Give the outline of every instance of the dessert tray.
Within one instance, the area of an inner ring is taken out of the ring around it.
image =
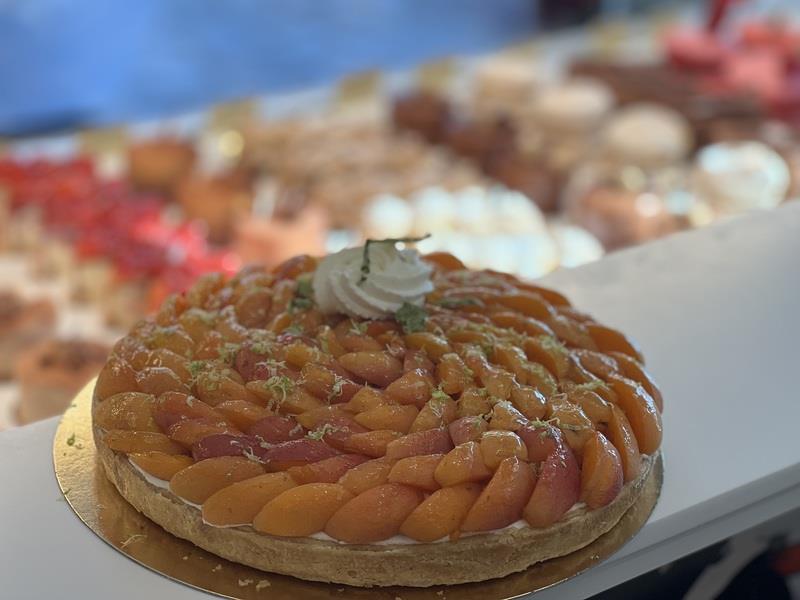
[[[168,298],[154,317],[139,323],[120,341],[92,387],[85,388],[58,429],[54,449],[56,470],[64,495],[85,523],[119,550],[168,576],[229,596],[224,562],[198,549],[235,561],[236,588],[264,590],[275,578],[301,586],[332,584],[391,590],[455,585],[466,593],[507,597],[547,587],[583,570],[614,551],[642,526],[654,505],[661,485],[661,394],[643,365],[641,353],[625,336],[571,307],[561,294],[494,271],[468,271],[452,254],[421,255],[405,246],[420,239],[378,240],[319,259],[297,256],[272,271],[247,267],[231,279],[215,273],[203,276],[186,293]],[[170,550],[167,531],[184,540]],[[308,585],[272,572],[322,583]]]

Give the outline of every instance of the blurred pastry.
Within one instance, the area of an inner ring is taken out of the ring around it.
[[[709,205],[718,214],[730,214],[752,209],[766,209],[775,207],[783,201],[790,189],[791,177],[786,161],[775,151],[761,142],[742,142],[740,143],[719,143],[705,147],[698,153],[692,175],[692,188],[696,195]]]
[[[635,103],[622,108],[612,115],[602,129],[599,140],[604,158],[620,165],[630,164],[645,168],[656,168],[681,162],[688,157],[693,145],[693,136],[690,124],[680,113],[667,107],[652,103]]]
[[[395,100],[392,111],[392,118],[395,125],[398,129],[404,129],[415,131],[430,142],[437,143],[443,140],[444,135],[447,130],[451,116],[451,110],[448,101],[432,92],[424,91],[419,91]]]
[[[541,159],[531,155],[527,155],[519,151],[492,154],[487,161],[486,168],[487,175],[509,188],[519,191],[525,196],[533,201],[542,210],[546,212],[556,211],[559,207],[559,196],[561,184],[563,178],[562,174],[551,168]]]
[[[586,77],[573,77],[559,84],[543,89],[532,105],[532,113],[540,127],[549,132],[561,134],[587,134],[595,130],[609,113],[615,104],[614,94],[608,86],[599,80]]]
[[[195,162],[195,150],[189,142],[170,137],[160,137],[134,143],[129,147],[128,156],[129,179],[136,187],[166,192],[171,192],[178,182],[190,172]]]
[[[219,175],[208,175],[195,173],[181,180],[176,187],[175,196],[188,218],[201,220],[208,226],[208,239],[214,243],[227,243],[233,238],[237,222],[250,213],[252,199],[252,194],[249,182],[241,172],[231,172]]]
[[[14,363],[20,352],[51,334],[56,322],[56,313],[54,305],[48,300],[43,299],[39,300],[27,301],[11,290],[0,291],[0,380],[9,378],[12,374]]]
[[[478,66],[474,75],[472,101],[472,109],[479,118],[490,118],[500,115],[512,115],[532,102],[537,91],[543,87],[545,78],[541,68],[533,60],[507,56],[497,56],[482,61]]]
[[[108,356],[109,348],[98,343],[76,339],[52,339],[40,343],[21,354],[16,363],[15,374],[20,387],[20,395],[18,409],[18,420],[22,425],[62,413],[76,394],[103,366]]]
[[[443,142],[457,154],[474,160],[483,168],[492,155],[510,150],[515,144],[515,133],[512,123],[508,118],[496,116],[481,120],[452,122],[445,134]]]

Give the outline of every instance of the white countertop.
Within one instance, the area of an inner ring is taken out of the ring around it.
[[[640,533],[612,559],[573,580],[537,595],[537,599],[586,597],[800,506],[800,397],[797,371],[800,367],[800,204],[718,225],[612,255],[599,263],[549,276],[546,281],[566,293],[579,308],[635,337],[643,348],[650,369],[663,388],[665,401],[664,424],[665,483],[655,512]],[[108,547],[84,527],[61,498],[52,470],[51,443],[57,420],[52,420],[0,434],[0,595],[17,600],[63,598],[138,600],[146,597],[180,599],[205,597],[202,593],[170,581],[143,568]]]

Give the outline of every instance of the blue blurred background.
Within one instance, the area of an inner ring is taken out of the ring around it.
[[[352,72],[375,67],[401,67],[439,56],[482,51],[507,44],[531,34],[536,25],[536,0],[79,0],[0,0],[0,135],[18,135],[57,130],[92,123],[110,123],[168,115],[198,108],[213,102],[327,82]]]

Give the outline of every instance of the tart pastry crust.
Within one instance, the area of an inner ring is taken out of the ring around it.
[[[282,538],[259,533],[250,526],[220,528],[204,524],[199,510],[169,492],[150,483],[133,467],[124,455],[113,452],[102,441],[102,431],[95,426],[94,433],[98,454],[108,477],[123,497],[137,510],[171,533],[223,558],[267,571],[311,580],[365,587],[394,585],[416,587],[474,582],[503,577],[539,562],[569,554],[587,545],[614,527],[627,510],[638,500],[659,455],[643,456],[640,475],[626,484],[610,504],[590,511],[583,505],[575,508],[556,524],[545,528],[522,527],[491,533],[466,536],[454,541],[431,543],[364,545],[344,544],[311,538]]]

